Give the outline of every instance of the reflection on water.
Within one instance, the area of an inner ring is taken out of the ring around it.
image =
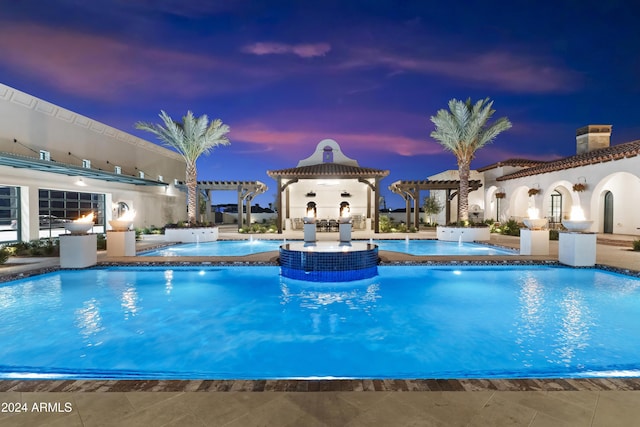
[[[538,334],[544,330],[544,308],[545,298],[543,285],[539,283],[535,276],[527,272],[523,285],[521,286],[519,298],[520,314],[520,321],[516,323],[517,333],[516,342],[521,350],[524,365],[528,367],[532,366],[532,357],[537,350],[535,344]]]
[[[102,325],[102,319],[100,314],[99,301],[94,298],[84,302],[83,307],[75,310],[76,319],[75,324],[81,334],[86,340],[90,340],[91,337],[104,329]],[[101,343],[88,341],[88,346],[98,345]]]
[[[375,308],[377,301],[381,298],[379,294],[380,286],[376,282],[365,286],[361,285],[334,287],[330,284],[314,284],[312,288],[304,286],[289,285],[285,281],[281,281],[280,288],[280,304],[286,308],[295,311],[304,316],[309,315],[311,332],[315,334],[321,333],[323,323],[331,334],[335,334],[339,329],[340,324],[347,322],[351,317],[348,313],[354,311],[370,315]]]
[[[173,283],[172,285],[173,277],[173,270],[167,270],[164,272],[165,284],[165,293],[170,296],[172,289],[173,291]]]
[[[281,292],[280,299],[282,305],[295,304],[300,307],[310,309],[316,309],[334,304],[345,304],[349,309],[356,310],[370,311],[375,305],[376,301],[381,297],[377,294],[380,288],[379,284],[371,284],[364,288],[337,289],[331,288],[326,290],[322,289],[317,289],[297,288],[294,292],[285,282],[281,282]]]
[[[126,321],[131,316],[135,316],[139,309],[137,305],[139,297],[136,291],[135,287],[131,286],[125,290],[122,294],[121,299],[121,306],[124,311],[124,317]]]
[[[559,304],[561,318],[559,328],[556,339],[556,348],[553,352],[559,357],[559,361],[568,364],[573,361],[576,352],[585,348],[589,345],[590,335],[590,329],[593,324],[591,313],[581,290],[573,288],[567,288],[564,292],[563,297]]]

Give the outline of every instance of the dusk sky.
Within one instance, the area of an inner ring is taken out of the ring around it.
[[[265,170],[293,167],[312,153],[320,139],[336,139],[346,155],[359,161],[361,166],[391,170],[383,182],[388,206],[403,207],[403,200],[385,189],[398,179],[420,179],[457,166],[455,157],[429,137],[435,126],[428,120],[452,98],[474,100],[489,97],[494,100],[495,118],[507,116],[514,126],[477,154],[473,169],[512,157],[547,160],[575,154],[575,129],[588,124],[613,124],[612,145],[640,139],[640,3],[632,1],[479,1],[457,2],[407,1],[340,1],[70,0],[0,0],[0,82],[114,127],[156,143],[153,135],[134,129],[135,121],[159,122],[160,109],[179,120],[188,110],[220,119],[231,127],[231,146],[218,148],[198,162],[199,180],[261,180],[271,189],[253,202],[265,206],[274,201],[275,181],[268,177]],[[214,193],[214,203],[235,202],[235,193]]]

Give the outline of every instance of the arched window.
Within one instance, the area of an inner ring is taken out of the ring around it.
[[[323,156],[323,163],[333,163],[333,150],[330,146],[326,146],[324,147]]]
[[[549,222],[559,224],[562,220],[562,194],[556,189],[551,195],[551,199],[549,215]]]

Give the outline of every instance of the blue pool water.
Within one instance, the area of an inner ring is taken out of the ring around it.
[[[141,268],[128,267],[55,272],[0,285],[0,378],[219,378],[238,379],[342,377],[371,378],[418,378],[640,376],[638,344],[640,340],[640,279],[593,269],[574,269],[558,267],[379,267],[379,277],[354,282],[322,284],[281,278],[277,267]]]
[[[145,256],[241,256],[262,252],[277,251],[283,240],[240,240],[238,241],[221,241],[201,243],[180,244],[146,252],[140,255]],[[514,255],[518,252],[493,246],[465,242],[463,243],[431,240],[374,240],[373,243],[377,244],[380,250],[402,252],[415,255]]]

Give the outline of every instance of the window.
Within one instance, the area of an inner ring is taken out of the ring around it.
[[[40,237],[53,237],[58,235],[64,233],[64,223],[78,218],[93,212],[95,220],[94,232],[104,232],[104,195],[101,194],[39,189]]]
[[[8,242],[20,240],[21,236],[20,221],[20,192],[18,187],[0,187],[0,242]]]
[[[333,151],[331,147],[329,146],[325,146],[323,150],[323,163],[333,163]]]
[[[549,223],[560,223],[562,219],[562,196],[559,191],[555,190],[551,195],[551,199],[549,215]]]

